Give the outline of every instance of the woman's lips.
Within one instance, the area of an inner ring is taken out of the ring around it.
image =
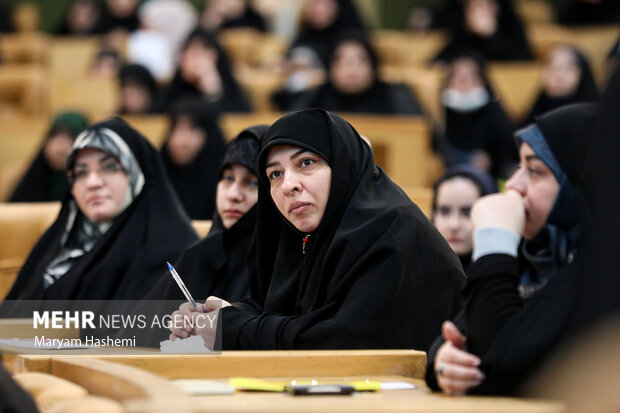
[[[230,217],[239,218],[243,216],[243,214],[241,211],[237,210],[228,210],[224,211],[224,213],[225,216]]]
[[[95,204],[103,202],[105,199],[105,197],[101,196],[94,196],[88,199],[88,203],[92,203]]]
[[[308,203],[296,202],[291,205],[289,209],[289,213],[293,215],[298,215],[304,212],[308,209],[309,205]]]

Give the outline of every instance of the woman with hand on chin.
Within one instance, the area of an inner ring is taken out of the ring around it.
[[[512,315],[532,302],[560,270],[571,265],[581,242],[581,229],[574,184],[568,180],[567,171],[571,168],[577,168],[585,162],[585,158],[570,165],[565,159],[560,163],[558,158],[568,150],[583,146],[578,142],[587,136],[595,121],[598,108],[596,104],[576,104],[559,109],[536,119],[535,123],[516,133],[521,165],[506,184],[507,193],[485,196],[474,204],[471,216],[474,232],[474,249],[471,268],[468,272],[468,285],[465,290],[467,322],[462,314],[452,322],[445,322],[442,328],[443,338],[436,341],[429,352],[426,380],[429,387],[455,395],[461,395],[484,382],[485,376],[481,367],[481,343]],[[503,309],[491,318],[476,299],[495,300],[502,303]],[[485,282],[495,280],[509,280],[495,284],[495,289],[484,290]],[[493,328],[483,327],[482,318],[497,320]],[[470,324],[470,319],[478,319],[480,323]],[[473,340],[470,336],[472,329],[476,336]],[[477,355],[467,352],[475,349]]]
[[[464,279],[458,260],[445,241],[423,214],[374,162],[371,150],[351,125],[339,117],[321,109],[309,109],[285,116],[271,126],[264,137],[258,162],[260,183],[255,240],[256,264],[251,270],[250,295],[240,302],[228,305],[220,311],[218,333],[224,349],[316,349],[411,348],[425,350],[439,330],[443,317],[455,315],[459,308],[459,290]],[[197,334],[204,338],[206,346],[214,348],[216,329],[185,328],[171,328],[171,339]],[[187,304],[183,304],[175,315],[200,316]],[[207,302],[204,312],[215,308]]]

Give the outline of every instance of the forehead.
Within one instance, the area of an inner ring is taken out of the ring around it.
[[[236,174],[249,174],[253,175],[253,172],[251,171],[245,166],[241,164],[237,163],[233,163],[225,166],[222,169],[223,173],[225,171],[232,172]]]
[[[362,54],[366,55],[366,51],[362,45],[358,42],[353,40],[347,40],[338,45],[336,50],[336,54],[343,54],[347,53],[356,54]]]
[[[109,155],[108,153],[98,149],[92,148],[86,148],[79,151],[76,156],[75,161],[76,163],[80,163],[97,162],[101,160],[105,157]]]
[[[268,150],[267,157],[267,163],[272,162],[281,158],[287,158],[291,155],[298,151],[302,149],[302,148],[296,146],[290,145],[277,145],[272,147]]]
[[[520,156],[524,157],[531,156],[538,156],[529,144],[525,142],[522,142],[519,151]]]
[[[438,189],[437,199],[438,203],[445,202],[461,201],[465,203],[471,203],[480,196],[480,191],[476,184],[471,179],[461,176],[457,176],[443,182]]]
[[[565,62],[576,63],[577,59],[575,54],[573,50],[567,47],[562,46],[554,49],[551,54],[550,60],[554,62]]]

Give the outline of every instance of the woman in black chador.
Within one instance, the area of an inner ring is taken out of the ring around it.
[[[523,25],[510,0],[463,0],[456,8],[450,25],[451,39],[448,45],[436,56],[434,60],[444,60],[454,51],[465,47],[473,49],[490,61],[528,60],[533,58]]]
[[[555,47],[548,53],[543,80],[543,87],[529,114],[526,118],[526,123],[534,122],[534,118],[559,107],[575,103],[594,102],[598,101],[600,97],[591,68],[585,56],[574,46],[566,44],[562,44]]]
[[[228,301],[239,301],[249,294],[249,279],[246,258],[256,222],[256,210],[255,206],[258,196],[258,177],[256,166],[261,139],[268,127],[263,124],[244,129],[228,146],[225,157],[220,169],[217,191],[217,211],[213,217],[213,223],[208,235],[203,239],[185,250],[174,266],[195,299],[203,300],[212,295],[220,297]],[[185,298],[173,278],[167,272],[149,293],[137,309],[136,314],[155,314],[166,315],[174,311]],[[142,338],[139,331],[124,335],[130,337],[138,333],[141,345],[158,347],[160,342],[166,339],[170,332],[166,329],[152,329]]]
[[[38,202],[61,201],[65,196],[68,189],[68,184],[65,169],[65,161],[76,136],[88,125],[88,121],[84,115],[76,112],[64,112],[55,117],[44,141],[42,147],[10,197],[8,202]]]
[[[479,54],[471,50],[463,49],[450,56],[445,83],[441,93],[441,101],[444,111],[443,123],[436,132],[435,145],[441,152],[447,165],[470,164],[497,177],[507,178],[514,168],[516,157],[512,138],[513,126],[493,90],[487,76],[485,61]]]
[[[412,348],[425,350],[439,329],[443,317],[455,314],[459,308],[459,290],[464,278],[458,260],[445,241],[423,214],[374,162],[371,150],[351,125],[341,118],[323,110],[311,109],[285,116],[271,126],[263,139],[258,164],[260,185],[255,240],[256,266],[250,268],[250,296],[241,302],[225,308],[220,312],[222,345],[226,349],[297,349]],[[193,332],[202,336],[209,347],[213,345],[215,334],[213,329],[173,329],[173,337],[186,337]],[[190,314],[190,305],[183,304],[180,313]],[[205,312],[213,308],[208,301]]]
[[[381,81],[378,74],[379,66],[378,58],[367,39],[359,33],[351,32],[339,36],[332,46],[327,82],[300,95],[291,99],[288,107],[282,107],[283,110],[297,110],[307,108],[319,108],[336,112],[347,112],[422,115],[422,109],[408,87],[402,84],[394,84]]]
[[[168,180],[158,153],[145,138],[118,117],[89,126],[76,140],[67,161],[71,190],[64,200],[59,216],[34,247],[6,299],[11,300],[53,300],[86,299],[90,300],[141,299],[158,281],[167,260],[174,260],[197,237]]]
[[[344,31],[358,31],[364,33],[366,32],[364,25],[354,3],[350,0],[308,0],[302,11],[301,25],[298,36],[294,40],[289,52],[290,55],[294,49],[303,48],[312,52],[315,60],[320,61],[326,69],[329,64],[330,45],[336,38],[340,34]]]
[[[157,111],[165,112],[174,107],[175,103],[184,98],[204,98],[215,106],[219,112],[247,112],[251,111],[249,100],[235,79],[225,51],[210,32],[201,28],[196,28],[189,36],[181,53],[177,71],[167,89],[163,94],[163,99],[158,106]]]
[[[219,172],[219,179],[217,187],[217,211],[213,217],[213,223],[208,235],[185,251],[174,266],[181,275],[187,287],[197,299],[205,299],[214,294],[228,301],[238,301],[248,294],[248,274],[245,259],[256,222],[256,212],[254,207],[258,196],[258,175],[256,169],[256,162],[260,145],[260,140],[268,127],[264,125],[257,125],[244,130],[229,144]],[[167,276],[161,280],[145,299],[152,300],[184,300],[183,294],[171,277]]]
[[[172,184],[183,206],[191,219],[200,220],[211,219],[215,210],[215,199],[219,168],[225,152],[225,141],[218,124],[218,117],[209,107],[208,103],[201,100],[182,101],[174,110],[171,116],[171,127],[161,151],[165,167]]]

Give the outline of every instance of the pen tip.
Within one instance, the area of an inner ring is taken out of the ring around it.
[[[173,270],[174,269],[170,263],[168,262],[166,262],[170,270]]]

